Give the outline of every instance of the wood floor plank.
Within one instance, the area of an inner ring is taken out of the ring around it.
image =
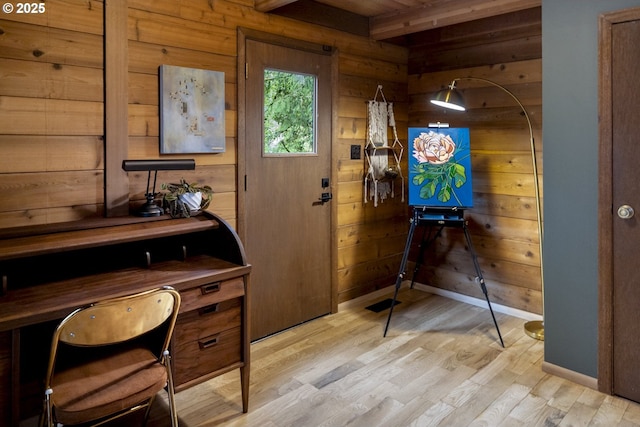
[[[640,405],[629,405],[623,416],[623,419],[632,423],[636,424],[640,424]]]
[[[614,396],[609,396],[541,371],[544,343],[527,337],[523,330],[524,320],[499,313],[495,313],[506,346],[502,349],[488,309],[470,305],[420,290],[402,288],[398,298],[402,303],[395,306],[387,337],[383,337],[388,310],[377,313],[365,308],[370,304],[392,297],[393,288],[341,304],[337,312],[251,344],[252,363],[249,413],[242,414],[239,372],[231,372],[176,394],[181,427],[332,427],[355,426],[378,427],[485,426],[492,427],[577,426],[640,427],[640,405]],[[154,405],[148,427],[168,427],[166,400],[161,394]]]
[[[534,426],[538,425],[542,426],[549,425],[546,421],[557,418],[562,415],[560,411],[547,405],[547,401],[539,397],[529,394],[509,413],[509,415],[506,419],[517,420],[519,425]],[[508,424],[505,421],[499,425]]]
[[[582,393],[582,387],[576,384],[571,383],[564,381],[550,400],[549,405],[555,408],[559,409],[564,412],[568,412],[569,410],[575,403]]]
[[[419,416],[406,424],[397,424],[400,425],[405,425],[413,427],[430,426],[437,426],[448,416],[455,411],[455,408],[440,401],[431,406]]]
[[[469,424],[470,427],[479,427],[499,425],[523,399],[527,396],[531,389],[518,384],[511,384],[490,406]]]
[[[515,375],[505,370],[500,370],[489,380],[480,384],[482,385],[466,403],[451,414],[442,421],[441,425],[446,426],[460,425],[461,426],[467,426],[474,422],[474,420],[482,415],[509,387],[514,381]],[[472,376],[471,381],[475,381]]]
[[[347,427],[369,427],[373,425],[393,425],[396,412],[401,412],[403,405],[392,398],[387,397],[368,411],[360,416],[351,420],[347,425]]]
[[[588,426],[591,421],[595,415],[597,411],[597,409],[583,404],[578,402],[576,402],[569,410],[564,417],[560,423],[558,427],[584,426]]]
[[[611,396],[607,396],[590,423],[589,426],[611,426],[616,425],[622,422],[622,418],[630,402],[624,400],[615,398]]]

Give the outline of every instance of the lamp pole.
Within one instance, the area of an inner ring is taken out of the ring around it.
[[[509,95],[519,106],[524,114],[528,127],[530,138],[530,144],[534,181],[537,224],[539,240],[540,273],[541,283],[542,313],[543,317],[543,321],[529,321],[525,323],[525,333],[534,339],[544,340],[544,284],[543,251],[543,234],[540,195],[535,142],[530,118],[526,109],[517,96],[505,87],[493,81],[487,79],[471,76],[456,78],[449,84],[449,88],[438,92],[435,97],[431,102],[442,107],[463,111],[467,109],[461,103],[463,102],[462,97],[456,90],[455,83],[461,80],[472,80],[484,82],[500,89]]]

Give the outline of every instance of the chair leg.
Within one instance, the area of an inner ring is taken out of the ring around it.
[[[39,427],[53,427],[52,410],[50,395],[54,392],[49,388],[45,392],[45,398],[43,402],[43,410],[39,418]]]
[[[167,387],[168,398],[170,410],[171,419],[172,427],[178,427],[178,422],[177,411],[175,401],[175,396],[171,365],[171,357],[169,351],[165,350],[164,355],[163,353],[165,365],[167,369],[168,386]]]
[[[145,426],[146,427],[151,410],[152,407],[156,399],[156,396],[153,396],[147,403],[144,417],[143,422],[143,426]]]

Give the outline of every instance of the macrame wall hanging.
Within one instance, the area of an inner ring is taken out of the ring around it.
[[[404,203],[404,180],[400,167],[400,162],[403,152],[403,147],[398,138],[393,110],[393,103],[387,102],[382,90],[382,86],[378,85],[374,99],[368,101],[368,123],[367,140],[365,148],[365,156],[367,163],[367,171],[364,181],[364,200],[366,204],[369,199],[373,199],[375,208],[379,201],[385,200],[388,196],[395,197],[395,178],[400,178],[402,185],[402,199]],[[389,146],[388,133],[389,126],[393,130],[393,143]]]

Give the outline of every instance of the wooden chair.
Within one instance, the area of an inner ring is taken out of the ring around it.
[[[169,286],[128,296],[98,302],[76,310],[70,314],[59,324],[54,333],[46,378],[44,408],[41,425],[52,427],[57,423],[65,425],[89,424],[98,425],[146,407],[145,422],[155,397],[161,389],[166,388],[173,427],[178,425],[170,361],[169,346],[180,305],[180,294]]]

